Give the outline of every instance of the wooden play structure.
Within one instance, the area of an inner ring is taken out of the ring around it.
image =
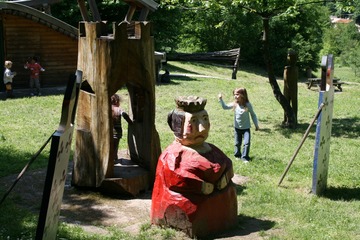
[[[155,69],[153,36],[151,30],[151,23],[145,20],[149,11],[155,11],[158,5],[153,1],[126,1],[130,7],[124,21],[112,24],[112,32],[108,33],[106,24],[102,22],[96,6],[95,1],[89,0],[89,6],[94,19],[90,20],[84,1],[78,1],[84,21],[79,24],[79,41],[78,64],[77,69],[83,73],[79,98],[75,130],[76,134],[76,141],[74,155],[74,163],[72,185],[79,187],[87,187],[96,188],[112,193],[129,194],[134,196],[152,186],[154,180],[157,161],[161,151],[159,137],[155,127]],[[122,87],[126,87],[129,93],[130,100],[129,105],[129,115],[132,121],[128,126],[128,156],[121,159],[121,163],[114,161],[113,132],[110,97]],[[132,20],[136,10],[140,10],[139,21]]]
[[[0,59],[2,63],[5,60],[11,60],[13,64],[12,70],[18,72],[14,83],[14,88],[28,88],[29,74],[28,70],[24,69],[23,65],[28,58],[34,56],[38,57],[42,66],[47,70],[41,74],[40,80],[43,87],[54,86],[66,86],[70,74],[76,72],[78,45],[78,29],[71,26],[57,19],[34,8],[17,3],[9,2],[0,2],[0,52]]]

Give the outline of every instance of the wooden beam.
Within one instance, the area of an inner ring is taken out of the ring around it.
[[[82,17],[83,21],[89,22],[90,20],[87,9],[86,8],[85,4],[85,0],[78,0],[78,3]]]
[[[101,22],[101,18],[96,4],[95,0],[88,0],[88,1],[90,8],[91,11],[93,16],[93,20],[96,22]]]
[[[131,21],[136,10],[136,5],[130,5],[130,6],[127,13],[125,17],[125,21],[129,22]]]
[[[147,17],[149,13],[149,9],[147,8],[143,8],[141,11],[139,18],[139,21],[146,21]]]

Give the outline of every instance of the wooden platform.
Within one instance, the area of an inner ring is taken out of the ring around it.
[[[104,191],[108,193],[113,194],[124,196],[137,196],[141,192],[148,190],[150,185],[149,182],[149,172],[132,161],[124,150],[119,152],[119,159],[115,161],[114,170],[114,176],[111,178],[106,178],[102,183],[100,188]]]

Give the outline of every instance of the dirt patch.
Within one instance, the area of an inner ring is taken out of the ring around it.
[[[102,227],[107,226],[115,226],[120,228],[125,231],[135,235],[139,233],[142,225],[150,223],[151,191],[144,192],[136,198],[122,198],[104,195],[99,192],[75,188],[70,185],[71,174],[70,169],[65,187],[60,216],[60,221],[81,227],[87,232],[105,235],[109,233]],[[17,184],[6,200],[7,201],[11,200],[33,211],[39,211],[46,172],[46,169],[26,172],[22,178]],[[275,233],[271,229],[272,222],[239,215],[239,228],[218,236],[216,239],[264,239],[267,238],[258,234],[267,229],[266,236],[273,235],[269,232]],[[16,179],[17,175],[13,175],[0,179],[0,184],[8,189]],[[233,181],[240,187],[250,179],[243,176],[235,175]],[[191,239],[181,232],[177,232],[175,239]]]

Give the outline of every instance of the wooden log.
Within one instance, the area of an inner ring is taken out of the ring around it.
[[[240,52],[240,48],[236,48],[236,49],[212,52],[200,53],[180,53],[170,54],[167,56],[167,60],[170,61],[194,61],[217,62],[221,62],[230,63],[230,65],[225,65],[225,67],[229,67],[233,69],[232,74],[232,79],[236,79],[236,76],[239,64]]]
[[[205,53],[183,53],[169,54],[168,56],[168,60],[171,61],[224,61],[228,61],[232,62],[237,60],[239,55],[239,47],[238,49],[234,49],[226,51],[209,52]]]

